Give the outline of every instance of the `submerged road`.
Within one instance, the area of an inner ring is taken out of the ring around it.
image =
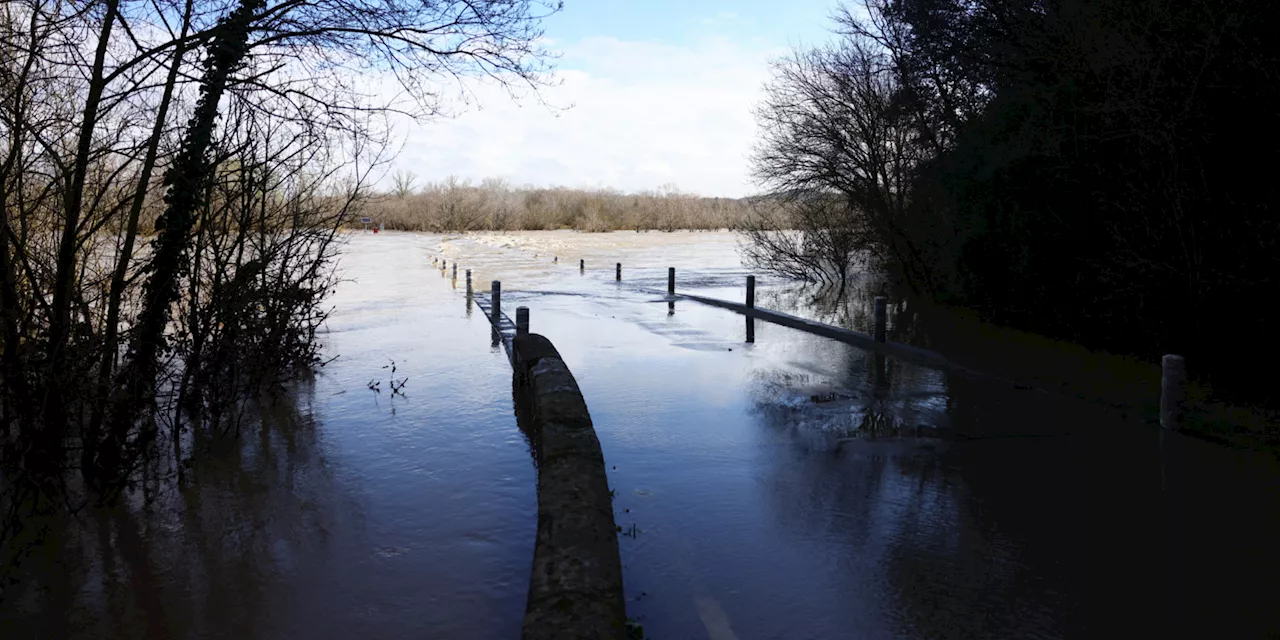
[[[29,565],[21,597],[0,604],[0,637],[227,637],[511,638],[519,636],[536,527],[535,471],[511,401],[511,367],[477,306],[464,303],[462,269],[471,268],[478,290],[501,279],[504,311],[529,306],[532,330],[551,339],[578,380],[601,444],[614,500],[628,612],[651,638],[907,638],[1264,637],[1279,633],[1280,476],[1274,459],[1150,429],[1084,403],[888,359],[885,375],[856,347],[775,325],[757,323],[754,345],[745,343],[743,317],[726,310],[661,298],[668,266],[678,267],[681,292],[738,300],[745,274],[729,234],[581,234],[557,232],[449,237],[384,232],[350,237],[325,346],[333,361],[285,407],[264,415],[272,429],[251,429],[224,463],[192,470],[197,481],[149,510],[127,509],[89,516],[63,533],[58,546]],[[757,305],[804,317],[811,313],[786,285],[761,279]],[[430,264],[439,254],[461,262],[457,283]],[[403,396],[388,391],[392,382],[406,381]],[[865,331],[868,318],[853,317],[852,328]],[[624,262],[623,282],[615,281],[614,263]]]
[[[440,249],[487,273],[504,272],[504,308],[530,307],[533,329],[557,342],[581,384],[619,488],[619,525],[632,516],[639,533],[622,541],[631,613],[645,617],[654,637],[688,637],[692,628],[709,637],[1087,637],[1130,632],[1264,637],[1280,628],[1267,600],[1277,595],[1277,554],[1268,541],[1279,532],[1280,475],[1271,456],[1221,447],[1146,426],[1094,404],[889,358],[887,377],[877,377],[872,356],[861,349],[779,326],[757,322],[755,344],[746,344],[741,315],[688,302],[664,303],[666,265],[678,264],[679,291],[726,299],[741,298],[745,269],[704,249],[609,259],[610,246],[580,249],[591,269],[578,270],[576,253],[553,264],[536,248],[460,240],[444,243]],[[765,285],[757,305],[786,304],[785,291]],[[613,263],[624,262],[623,281],[615,282]]]

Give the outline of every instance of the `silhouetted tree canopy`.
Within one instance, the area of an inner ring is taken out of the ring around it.
[[[1265,43],[1276,12],[1272,3],[1247,1],[1079,0],[871,0],[863,7],[837,11],[834,50],[849,53],[872,50],[892,68],[894,94],[888,114],[913,130],[923,157],[912,169],[905,214],[894,227],[884,213],[862,204],[855,214],[869,217],[891,259],[886,271],[914,290],[944,302],[974,307],[993,320],[1108,349],[1156,358],[1161,352],[1186,354],[1198,372],[1211,373],[1219,388],[1270,396],[1266,383],[1251,374],[1255,358],[1279,345],[1269,328],[1278,319],[1269,298],[1275,288],[1277,266],[1274,181],[1267,175],[1276,162],[1277,56]],[[815,128],[832,143],[858,136],[863,115],[813,111]],[[766,150],[795,161],[795,134],[776,140],[766,133]],[[825,83],[838,87],[866,71],[831,67]],[[791,90],[805,88],[782,73],[776,77]],[[765,105],[768,115],[779,115],[778,105]]]

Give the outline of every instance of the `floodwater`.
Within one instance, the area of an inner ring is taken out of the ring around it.
[[[237,447],[193,470],[195,482],[153,506],[85,514],[34,555],[0,607],[1,637],[310,638],[511,638],[519,635],[536,521],[535,471],[514,415],[509,366],[478,309],[465,304],[463,270],[456,281],[432,266],[433,256],[471,268],[478,292],[501,279],[504,311],[529,306],[532,330],[552,339],[579,381],[601,442],[615,501],[629,611],[650,638],[1072,638],[1112,636],[1263,637],[1279,633],[1280,473],[1273,458],[1163,432],[1115,409],[1040,391],[913,366],[783,327],[757,322],[754,344],[744,343],[745,319],[729,311],[662,299],[669,265],[676,267],[679,291],[740,299],[745,274],[728,233],[540,233],[453,237],[391,233],[351,235],[325,349],[335,360]],[[816,317],[822,313],[793,285],[760,277],[757,305]],[[868,290],[855,295],[840,323],[866,330]],[[891,315],[890,338],[909,331],[905,313]],[[389,388],[405,379],[404,396]]]

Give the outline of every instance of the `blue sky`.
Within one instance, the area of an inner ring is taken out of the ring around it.
[[[756,131],[751,111],[768,76],[768,63],[797,46],[825,41],[834,0],[761,1],[568,0],[564,10],[544,22],[545,36],[561,55],[557,63],[557,85],[541,92],[546,105],[527,97],[516,101],[494,86],[475,87],[476,105],[454,118],[404,126],[405,146],[393,168],[413,171],[422,182],[442,180],[450,174],[474,182],[495,176],[519,185],[612,188],[629,193],[669,187],[710,196],[739,197],[756,191],[749,177],[748,160]]]
[[[744,44],[771,45],[786,44],[790,41],[824,39],[828,15],[834,3],[828,0],[784,2],[760,0],[570,0],[563,11],[551,17],[544,26],[550,38],[574,40],[605,35],[632,41],[650,41],[673,45],[694,45],[711,35],[722,35]]]

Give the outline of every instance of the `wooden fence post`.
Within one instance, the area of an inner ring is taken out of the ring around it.
[[[529,307],[521,306],[516,308],[516,335],[519,336],[527,335],[529,332]]]
[[[1160,425],[1166,429],[1177,430],[1181,428],[1184,410],[1183,406],[1186,395],[1186,375],[1184,358],[1178,355],[1168,354],[1163,356],[1162,363],[1161,395],[1160,402]]]
[[[501,315],[500,306],[501,288],[500,281],[495,280],[491,282],[491,319],[492,323],[496,329],[500,321]]]
[[[883,344],[886,340],[887,308],[887,301],[885,297],[881,296],[876,296],[874,304],[874,340]]]

